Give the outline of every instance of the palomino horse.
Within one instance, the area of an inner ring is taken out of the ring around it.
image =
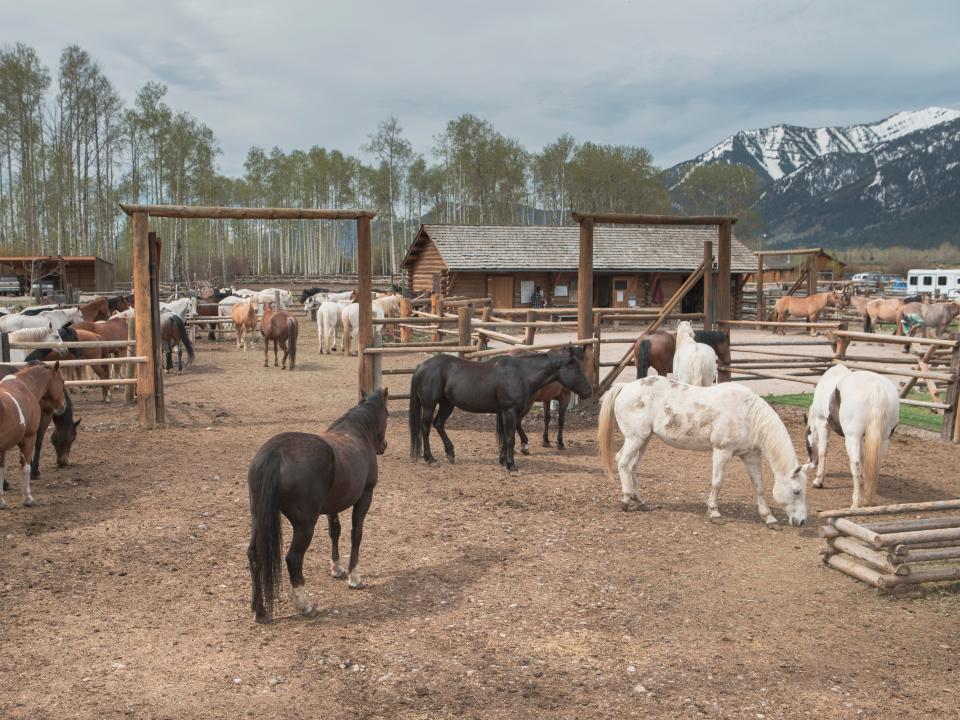
[[[251,333],[255,331],[258,319],[257,314],[257,299],[251,298],[248,302],[234,304],[231,309],[231,318],[233,322],[236,335],[236,339],[237,349],[247,350],[246,336],[248,332]]]
[[[774,475],[773,499],[785,509],[791,525],[802,525],[806,518],[806,471],[813,466],[799,463],[788,433],[776,412],[758,395],[744,385],[725,383],[704,388],[686,385],[661,377],[646,377],[628,384],[615,386],[605,394],[600,412],[598,434],[601,462],[612,480],[619,471],[622,510],[629,510],[631,501],[635,502],[638,510],[644,508],[637,492],[637,468],[651,437],[655,435],[674,448],[713,452],[712,484],[708,500],[709,517],[716,522],[721,518],[716,499],[723,484],[725,466],[734,457],[742,458],[755,490],[759,514],[769,527],[778,525],[765,500],[762,476],[762,460],[766,460]],[[625,437],[624,445],[614,459],[613,436],[618,425]]]
[[[447,355],[436,355],[417,366],[411,381],[409,408],[410,455],[415,461],[421,454],[428,465],[436,463],[429,446],[430,427],[434,427],[442,440],[448,461],[454,463],[454,447],[444,429],[445,423],[456,406],[471,413],[496,413],[500,463],[512,472],[517,469],[514,459],[515,434],[519,420],[528,410],[535,392],[546,384],[556,381],[584,398],[591,396],[591,387],[582,369],[585,353],[581,347],[568,346],[527,357],[503,357],[495,363],[476,362]]]
[[[673,369],[674,356],[676,351],[676,338],[675,333],[659,330],[641,335],[634,347],[634,361],[638,379],[647,376],[650,367],[654,367],[661,376],[667,376]],[[730,360],[730,339],[728,331],[695,330],[694,335],[695,342],[709,345],[722,363]]]
[[[58,362],[51,368],[40,363],[30,365],[0,381],[0,509],[7,508],[3,492],[6,452],[16,446],[20,453],[20,463],[23,475],[21,488],[24,506],[31,506],[35,503],[30,490],[31,467],[30,458],[35,449],[37,435],[42,417],[41,402],[48,403],[54,414],[63,414],[66,409],[65,389]]]
[[[287,312],[274,312],[271,301],[264,304],[264,311],[261,320],[261,329],[264,339],[264,367],[268,367],[268,353],[270,342],[273,341],[274,359],[274,366],[278,366],[277,357],[277,349],[278,343],[283,352],[283,359],[280,365],[281,369],[286,369],[287,360],[289,355],[291,372],[295,367],[297,342],[299,327],[297,320]]]
[[[65,411],[58,415],[54,414],[54,409],[47,398],[41,399],[41,419],[36,437],[35,446],[30,475],[31,480],[40,479],[39,464],[42,447],[46,432],[52,419],[55,429],[50,437],[56,453],[56,462],[59,467],[66,467],[69,463],[71,449],[75,441],[80,420],[74,420],[72,398],[65,388],[64,393],[66,406]],[[17,374],[20,368],[6,365],[0,365],[0,379]],[[3,490],[8,489],[8,485],[4,482]]]
[[[844,438],[853,482],[852,507],[872,505],[874,501],[880,465],[887,452],[890,438],[899,421],[900,400],[897,389],[891,381],[881,375],[868,371],[852,371],[842,365],[836,365],[824,373],[816,387],[807,420],[806,443],[809,460],[818,464],[813,486],[822,489],[826,471],[826,456],[830,428]]]
[[[869,301],[865,306],[864,332],[873,332],[873,326],[882,323],[891,323],[895,325],[895,334],[900,336],[901,330],[898,320],[899,308],[906,303],[920,302],[919,295],[906,298],[879,298]]]
[[[184,321],[179,315],[164,310],[160,315],[160,334],[166,362],[166,372],[169,373],[172,369],[172,348],[177,347],[177,364],[178,374],[182,374],[183,367],[181,345],[185,348],[188,354],[188,365],[193,363],[195,359],[195,353]]]
[[[281,433],[268,440],[256,453],[247,472],[251,514],[251,539],[247,550],[252,583],[251,607],[258,622],[270,622],[275,598],[280,594],[282,537],[281,512],[293,526],[293,536],[286,558],[295,608],[304,616],[313,617],[319,612],[307,597],[302,569],[304,555],[310,545],[319,515],[326,515],[332,547],[330,573],[336,579],[348,578],[348,588],[357,589],[364,587],[357,570],[364,523],[378,478],[377,456],[385,453],[388,390],[374,391],[329,427],[322,435],[294,432]],[[351,551],[347,574],[341,564],[338,545],[341,530],[339,513],[352,506]]]
[[[535,402],[542,402],[544,423],[542,447],[552,447],[549,439],[550,407],[552,400],[558,401],[558,415],[557,448],[561,450],[565,448],[563,434],[566,412],[572,392],[558,381],[553,381],[536,390],[530,400],[530,406],[517,421],[517,431],[521,441],[521,454],[528,455],[528,438],[522,427],[522,422]],[[512,348],[506,355],[517,357],[529,357],[539,354],[537,351],[523,348]],[[585,352],[581,360],[581,370],[585,371]]]
[[[788,296],[782,296],[776,301],[773,311],[772,322],[784,322],[793,317],[807,318],[807,322],[813,323],[817,321],[821,312],[827,307],[842,308],[843,304],[842,298],[834,290],[804,297]],[[785,334],[786,328],[774,328],[774,333]],[[811,335],[816,335],[816,330],[811,328]]]
[[[712,347],[704,343],[700,343],[695,340],[695,334],[691,324],[686,321],[682,321],[678,324],[676,336],[676,350],[673,361],[673,373],[676,380],[682,383],[706,387],[715,384],[717,377],[717,356]]]

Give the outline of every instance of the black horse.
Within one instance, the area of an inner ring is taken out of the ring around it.
[[[305,303],[307,299],[319,293],[328,293],[331,291],[325,288],[319,287],[306,288],[301,294],[300,299],[301,304]]]
[[[41,420],[37,434],[33,458],[31,464],[31,481],[40,478],[39,466],[41,451],[46,432],[52,419],[55,427],[51,437],[56,453],[56,462],[59,467],[66,467],[69,463],[70,452],[77,435],[77,429],[81,420],[74,421],[72,400],[68,391],[65,391],[66,410],[60,415],[54,415],[53,408],[41,403]],[[0,365],[0,378],[15,374],[21,368],[8,365]],[[4,480],[4,490],[8,489],[8,483]]]
[[[544,385],[556,381],[584,398],[591,395],[591,386],[581,368],[585,353],[581,347],[569,346],[533,356],[500,358],[496,363],[481,363],[444,355],[435,356],[417,366],[412,379],[409,405],[410,457],[415,460],[421,455],[429,465],[435,462],[429,446],[430,425],[436,429],[443,443],[448,462],[454,463],[454,447],[443,427],[455,407],[474,413],[496,413],[500,464],[513,472],[517,469],[514,460],[515,435],[518,422],[529,409],[532,396]]]
[[[247,473],[251,514],[251,539],[247,551],[252,581],[252,609],[258,622],[270,622],[275,597],[280,593],[282,539],[280,513],[293,525],[293,536],[286,558],[294,605],[301,614],[311,618],[317,614],[304,589],[303,557],[311,542],[317,520],[322,513],[328,517],[328,531],[332,543],[331,574],[336,579],[348,578],[348,586],[354,590],[363,587],[357,569],[364,522],[378,477],[377,455],[383,454],[387,446],[386,438],[388,390],[374,391],[329,427],[322,435],[294,432],[281,433],[268,440],[256,453]],[[341,528],[338,514],[352,506],[351,549],[348,575],[341,566],[338,545]]]

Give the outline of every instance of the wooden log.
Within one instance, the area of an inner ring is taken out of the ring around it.
[[[794,375],[783,374],[752,370],[744,368],[736,368],[737,372],[747,375],[751,375],[758,378],[767,379],[771,379],[786,380],[811,385],[817,385],[819,381],[807,379],[800,374]]]
[[[824,518],[838,518],[850,516],[867,516],[913,512],[918,512],[948,510],[955,510],[960,509],[960,499],[906,503],[888,505],[838,509],[818,512],[818,516]]]
[[[124,403],[131,406],[136,400],[135,395],[135,382],[125,386],[124,397]],[[136,317],[130,317],[127,322],[128,334],[128,341],[135,341],[136,335]],[[127,364],[124,368],[124,378],[129,380],[136,378],[136,366],[132,364]],[[128,346],[128,356],[133,352]],[[143,361],[146,362],[145,356]]]
[[[302,208],[262,208],[164,205],[130,204],[121,203],[120,207],[128,215],[142,214],[146,216],[190,219],[291,220],[357,220],[363,218],[369,220],[376,216],[376,211],[371,209],[324,209]]]
[[[164,377],[162,373],[159,292],[160,258],[160,240],[156,233],[148,232],[150,288],[151,295],[150,312],[150,320],[153,346],[156,351],[155,376],[154,375],[155,394],[153,400],[155,407],[157,424],[161,425],[165,424],[165,394]]]
[[[831,567],[847,575],[878,588],[881,587],[881,573],[858,562],[854,559],[844,554],[831,555],[827,560],[827,564]]]
[[[460,346],[472,346],[472,323],[473,307],[468,305],[458,307],[458,341]],[[464,352],[460,352],[460,357],[464,357]]]
[[[388,368],[381,371],[383,375],[411,375],[415,372],[415,368]]]
[[[943,382],[949,382],[952,378],[948,374],[929,371],[924,372],[905,369],[893,369],[878,367],[870,367],[855,363],[851,363],[846,360],[835,359],[832,363],[845,365],[852,370],[868,370],[880,374],[911,378],[937,380]]]
[[[951,369],[950,373],[952,377],[945,398],[946,402],[950,407],[945,411],[942,438],[960,444],[960,348],[954,348],[951,359]]]
[[[822,368],[825,370],[830,364],[822,361],[803,362],[801,361],[779,362],[771,362],[765,363],[761,362],[743,363],[737,361],[728,366],[720,366],[729,371],[738,371],[742,369],[779,369]]]
[[[756,316],[757,320],[762,322],[765,318],[764,280],[763,274],[764,270],[763,252],[756,253],[757,261],[756,294]]]
[[[829,544],[839,552],[845,553],[854,558],[881,572],[900,575],[910,574],[910,568],[906,565],[894,563],[889,554],[872,549],[858,542],[852,538],[843,536],[828,540]]]
[[[131,345],[130,341],[116,340],[104,340],[102,341],[75,341],[55,343],[51,342],[16,342],[10,343],[11,349],[38,349],[79,348],[125,348]]]
[[[367,353],[373,343],[372,306],[372,261],[371,238],[371,216],[358,216],[356,220],[357,224],[357,248],[356,265],[358,277],[359,330],[358,335],[358,356],[359,390],[361,395],[374,391],[374,366]]]
[[[579,223],[578,293],[577,300],[578,323],[577,332],[578,340],[592,339],[593,281],[594,231],[594,218],[579,219],[574,217],[575,221]],[[595,366],[593,353],[600,350],[591,343],[586,349],[586,365],[588,373],[592,373]],[[598,377],[587,377],[593,387],[600,381]]]
[[[129,379],[125,378],[114,378],[112,379],[105,379],[69,381],[65,381],[64,385],[68,387],[90,387],[113,386],[135,386],[138,381],[134,378]]]
[[[717,321],[728,321],[733,318],[731,265],[732,261],[732,229],[735,219],[727,219],[720,224],[718,228],[716,293],[716,308],[715,312]],[[718,372],[718,382],[728,382],[730,377],[729,372],[722,371]]]
[[[400,303],[400,316],[399,320],[409,321],[411,314],[411,306],[409,298],[401,298]],[[410,343],[412,339],[412,330],[409,323],[400,325],[400,343]]]
[[[43,361],[47,366],[52,367],[58,362],[61,367],[76,367],[102,365],[133,365],[147,362],[146,356],[125,356],[123,357],[106,357],[98,359],[78,359],[54,361]],[[12,362],[7,364],[14,367],[25,367],[30,363],[24,362]]]
[[[842,536],[841,534],[836,528],[829,524],[820,526],[819,530],[819,534],[821,538],[829,539]]]
[[[851,340],[858,341],[893,344],[907,344],[934,345],[940,347],[953,348],[958,347],[958,341],[935,338],[929,338],[909,337],[860,332],[845,330],[837,330],[832,334],[839,336],[850,338]]]
[[[433,293],[431,296],[431,313],[435,318],[443,318],[442,299],[440,293]],[[434,331],[432,341],[437,342],[441,340],[439,333],[435,332]]]
[[[480,335],[490,339],[492,339],[512,345],[522,344],[522,340],[516,337],[484,328],[478,328],[476,332]]]
[[[881,534],[925,529],[960,528],[960,517],[954,516],[941,516],[928,518],[919,518],[876,523],[859,523],[865,528]]]
[[[152,315],[152,299],[149,268],[150,260],[150,252],[148,236],[148,216],[144,211],[133,212],[131,223],[132,267],[133,275],[133,293],[140,315],[147,320],[136,324],[136,342],[137,354],[149,358],[146,364],[137,366],[137,386],[138,422],[141,427],[149,429],[155,427],[157,422],[155,398],[158,349],[154,345],[150,319]]]
[[[904,585],[918,584],[932,582],[939,582],[960,580],[960,567],[921,570],[912,569],[909,575],[881,575],[879,588],[892,589]]]
[[[566,347],[569,345],[578,345],[591,346],[594,341],[591,337],[587,339],[536,345],[527,347],[527,349],[538,351]],[[509,352],[510,348],[494,348],[486,351],[478,351],[469,353],[466,357],[470,359],[474,359],[499,355]]]
[[[856,538],[862,541],[866,544],[876,549],[880,548],[881,537],[880,534],[869,530],[858,524],[845,518],[830,519],[830,523],[842,534]]]
[[[735,224],[738,218],[731,216],[690,216],[614,213],[584,213],[574,212],[570,214],[574,221],[582,224],[588,221],[597,224],[659,225],[719,225],[725,223]]]
[[[810,322],[788,321],[761,321],[739,320],[717,320],[718,324],[731,327],[777,327],[807,329],[814,329],[835,330],[839,328],[841,324],[840,322]]]
[[[715,323],[715,288],[713,270],[713,242],[709,240],[704,240],[703,263],[705,270],[703,276],[703,326],[705,330],[713,330]]]
[[[533,345],[536,331],[536,318],[534,313],[528,311],[526,318],[527,325],[525,330],[524,343],[526,345]]]
[[[942,547],[926,549],[918,549],[914,546],[900,545],[895,547],[892,556],[894,562],[899,563],[926,562],[954,560],[960,559],[960,546],[948,547]]]
[[[445,353],[455,353],[468,352],[474,349],[472,345],[461,346],[453,344],[447,345],[440,343],[426,346],[417,345],[384,347],[368,347],[362,352],[367,355],[373,355],[378,354],[385,355],[390,354],[395,355],[444,352]]]
[[[915,543],[922,543],[960,540],[960,527],[933,529],[878,534],[878,540],[872,543],[873,547],[877,549],[899,545],[909,545]]]
[[[935,542],[913,543],[909,545],[902,545],[894,546],[893,552],[897,554],[902,554],[907,549],[926,549],[943,548],[960,547],[960,541],[933,541]]]

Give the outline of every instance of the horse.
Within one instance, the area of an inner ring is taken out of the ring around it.
[[[55,429],[50,437],[56,453],[56,462],[59,467],[66,467],[69,463],[71,449],[76,439],[78,426],[82,420],[74,420],[72,398],[65,388],[64,394],[66,406],[63,414],[55,415],[53,407],[47,399],[41,400],[41,419],[36,437],[34,454],[31,464],[31,480],[36,480],[40,478],[39,463],[44,437],[52,419]],[[0,380],[8,376],[15,375],[21,368],[8,365],[0,365]],[[3,490],[9,489],[4,480]]]
[[[332,353],[335,347],[337,330],[343,328],[341,315],[342,311],[341,305],[332,301],[324,301],[317,309],[316,319],[320,354]],[[345,347],[342,333],[341,333],[341,348]]]
[[[256,299],[250,299],[250,301],[233,304],[231,308],[231,316],[234,326],[236,337],[236,347],[245,351],[247,350],[246,336],[247,332],[254,332],[256,328],[258,319],[257,314],[257,303]]]
[[[359,334],[359,304],[354,301],[344,307],[341,312],[342,334],[342,348],[344,355],[351,355],[351,341],[357,341]],[[374,303],[372,306],[372,317],[375,319],[384,319],[384,314],[382,308]],[[380,326],[374,326],[374,332],[379,334],[380,330]]]
[[[115,316],[106,321],[90,322],[77,322],[72,325],[78,331],[83,330],[94,333],[102,340],[113,341],[128,341],[128,325],[126,317],[120,316]],[[124,347],[103,348],[103,356],[118,358],[127,356],[128,350]],[[114,367],[119,371],[119,366],[108,366],[112,376]],[[132,309],[123,312],[130,313]]]
[[[164,311],[176,314],[183,320],[191,319],[197,315],[197,302],[195,297],[183,297],[168,303],[161,302],[159,305],[161,314]]]
[[[443,443],[447,459],[452,464],[455,460],[454,446],[445,432],[444,425],[455,407],[474,413],[495,413],[497,417],[497,431],[500,464],[512,472],[517,469],[514,459],[515,434],[519,420],[529,410],[535,391],[556,380],[583,398],[590,397],[591,387],[582,369],[585,353],[581,347],[568,346],[532,356],[516,357],[507,356],[494,363],[482,363],[441,354],[431,358],[418,365],[412,377],[409,405],[410,456],[415,461],[421,454],[428,465],[436,464],[429,445],[430,425],[436,429]]]
[[[27,366],[0,381],[0,510],[7,507],[3,492],[6,467],[6,452],[16,446],[20,453],[20,465],[23,472],[22,491],[23,505],[29,507],[35,503],[30,488],[30,480],[32,471],[28,451],[35,451],[36,440],[42,417],[41,403],[48,403],[54,415],[63,414],[66,410],[66,392],[58,361],[52,368],[39,363]]]
[[[73,328],[68,326],[61,335],[61,329],[55,329],[52,323],[46,322],[40,327],[25,328],[8,333],[8,338],[11,343],[43,343],[60,347],[35,350],[10,348],[10,362],[24,362],[36,359],[38,354],[46,356],[48,352],[52,352],[62,358],[67,355],[68,349],[62,346],[64,339],[76,341],[77,337]]]
[[[936,337],[941,337],[946,334],[950,325],[960,312],[960,303],[951,301],[949,302],[927,303],[904,303],[897,309],[897,325],[906,335],[913,335],[921,329],[934,331]]]
[[[20,310],[19,314],[25,316],[36,316],[42,313],[57,309],[59,307],[55,304],[49,304],[47,305],[42,305],[26,307]]]
[[[97,347],[72,348],[65,354],[64,359],[86,359],[91,360],[102,359],[109,351]],[[100,336],[93,332],[68,326],[60,331],[69,330],[71,337],[63,338],[69,341],[98,342],[102,340]],[[57,350],[35,350],[25,361],[52,361],[57,360]],[[86,366],[101,380],[108,380],[111,376],[111,369],[109,365],[95,365]],[[101,385],[103,403],[110,403],[112,399],[112,385]],[[61,368],[61,374],[68,370],[77,370],[82,373],[82,368]]]
[[[278,366],[277,357],[277,344],[283,351],[283,359],[280,365],[281,369],[286,369],[288,355],[290,360],[290,371],[294,370],[296,361],[296,350],[299,327],[296,318],[284,311],[274,312],[271,301],[264,304],[264,311],[261,320],[261,329],[264,340],[264,367],[269,367],[268,358],[269,342],[273,341],[274,359],[274,366]]]
[[[178,374],[182,374],[183,368],[181,345],[185,348],[188,354],[188,366],[195,361],[195,353],[184,320],[177,314],[164,310],[160,315],[160,336],[165,355],[165,367],[168,374],[172,369],[172,351],[176,346],[178,362],[177,366]]]
[[[71,322],[81,321],[82,317],[78,308],[68,308],[45,311],[33,316],[14,314],[0,317],[0,332],[9,333],[16,330],[34,327],[41,327],[50,322],[54,328],[59,328]]]
[[[880,298],[869,301],[866,305],[863,330],[866,332],[874,332],[873,325],[883,322],[892,323],[896,324],[894,335],[900,335],[901,331],[898,319],[900,307],[905,303],[905,299],[897,298]]]
[[[308,299],[313,296],[318,294],[325,293],[330,293],[329,289],[318,287],[312,287],[303,290],[300,296],[299,301],[301,304],[305,304]]]
[[[676,380],[682,383],[706,387],[715,384],[717,377],[717,355],[708,344],[696,342],[692,325],[686,321],[681,321],[678,325],[676,335],[676,350],[673,361],[673,373]]]
[[[650,367],[654,367],[660,375],[665,376],[673,370],[674,357],[676,350],[676,333],[660,330],[651,332],[642,334],[638,339],[634,347],[634,362],[638,379],[647,376]],[[693,335],[696,342],[708,345],[713,349],[721,362],[728,362],[730,358],[730,340],[729,333],[725,331],[696,330]]]
[[[126,311],[134,306],[134,300],[132,295],[127,296],[123,295],[116,296],[107,298],[108,309],[111,316],[116,312],[122,312]]]
[[[604,395],[599,417],[598,437],[601,463],[612,480],[618,473],[621,484],[621,510],[628,511],[633,500],[638,510],[645,509],[637,491],[637,469],[651,436],[655,435],[674,448],[713,452],[712,484],[707,504],[709,517],[715,522],[723,521],[717,503],[727,463],[734,457],[742,458],[755,490],[759,514],[769,527],[779,527],[765,500],[762,476],[762,460],[766,460],[774,475],[773,499],[786,510],[790,525],[802,525],[806,518],[806,473],[812,466],[799,463],[788,433],[776,412],[758,395],[744,385],[725,383],[704,388],[687,385],[659,376],[652,376],[614,387]],[[614,459],[613,435],[618,425],[625,436],[624,445]]]
[[[219,317],[219,305],[214,302],[198,302],[196,308],[198,318],[212,318]],[[217,340],[217,335],[215,331],[219,325],[212,323],[198,323],[198,326],[208,330],[208,340],[213,341]]]
[[[835,365],[824,373],[816,387],[808,416],[805,440],[809,460],[817,466],[813,487],[822,489],[826,471],[826,455],[830,428],[843,438],[847,451],[853,483],[852,507],[874,504],[880,465],[887,453],[890,438],[899,421],[900,400],[896,386],[886,378],[871,371],[852,371],[842,365]]]
[[[109,319],[111,312],[107,298],[102,296],[78,307],[83,320],[90,322],[94,322]]]
[[[348,578],[348,588],[359,589],[364,586],[357,570],[365,517],[370,507],[378,476],[377,455],[382,455],[387,447],[386,437],[388,390],[383,389],[364,396],[362,400],[320,435],[296,432],[281,433],[268,440],[255,454],[248,471],[248,485],[251,515],[251,537],[247,552],[252,582],[251,608],[258,623],[270,622],[275,598],[280,595],[282,537],[281,512],[293,526],[293,536],[286,557],[294,605],[306,617],[315,617],[319,611],[309,600],[302,571],[304,555],[310,545],[319,515],[326,515],[332,548],[330,567],[334,579]],[[347,573],[341,564],[338,545],[341,529],[338,513],[352,507],[351,552]]]
[[[261,304],[269,302],[275,302],[279,294],[280,307],[277,311],[282,311],[291,304],[292,298],[292,293],[288,290],[276,288],[271,288],[257,292],[252,296],[257,298]]]
[[[552,400],[557,400],[559,409],[558,414],[557,448],[561,450],[565,448],[563,433],[566,412],[572,392],[558,381],[553,381],[536,390],[530,400],[530,405],[524,413],[517,421],[517,431],[521,441],[521,455],[529,455],[528,438],[522,427],[522,422],[535,402],[542,402],[544,423],[542,447],[551,447],[548,431],[551,417],[550,408]],[[540,354],[536,351],[524,348],[514,348],[507,352],[507,356],[528,357]],[[581,369],[585,371],[585,354],[582,354]],[[493,361],[499,362],[499,357]]]
[[[791,317],[799,317],[806,318],[807,322],[813,323],[817,321],[821,312],[828,306],[839,309],[843,307],[843,300],[834,290],[802,297],[787,295],[779,298],[774,305],[772,321],[777,322],[787,321]],[[774,333],[785,334],[786,327],[774,328]],[[811,335],[816,335],[816,329],[811,329]]]

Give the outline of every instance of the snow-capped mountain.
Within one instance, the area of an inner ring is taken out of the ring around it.
[[[918,111],[902,112],[875,123],[843,127],[809,128],[787,125],[739,132],[692,160],[680,164],[664,172],[667,185],[675,188],[695,166],[719,163],[745,164],[756,172],[765,189],[758,208],[765,224],[769,244],[814,244],[835,247],[859,244],[933,246],[945,241],[960,242],[960,110],[934,107]]]

